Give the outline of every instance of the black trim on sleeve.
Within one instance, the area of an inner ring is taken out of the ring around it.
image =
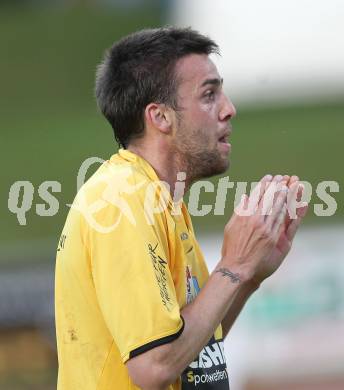
[[[180,316],[182,320],[182,326],[180,330],[177,333],[169,335],[159,339],[155,340],[154,340],[135,349],[129,352],[129,358],[130,359],[149,350],[159,346],[165,344],[169,343],[176,339],[180,336],[184,329],[185,324],[184,320],[182,316]]]

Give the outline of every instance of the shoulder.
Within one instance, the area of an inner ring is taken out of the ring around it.
[[[131,224],[133,227],[146,225],[163,227],[166,212],[168,205],[168,195],[160,182],[151,180],[139,166],[130,163],[114,164],[110,161],[106,161],[102,165],[88,181],[81,187],[73,203],[72,207],[79,215],[92,228],[103,233],[112,231],[114,226]]]

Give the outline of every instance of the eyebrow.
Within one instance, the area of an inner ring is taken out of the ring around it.
[[[206,79],[202,84],[201,87],[203,87],[207,85],[212,85],[219,86],[223,84],[223,78],[219,79],[220,78],[214,78],[210,79]]]

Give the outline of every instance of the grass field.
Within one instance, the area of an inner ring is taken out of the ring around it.
[[[93,95],[94,72],[105,48],[120,36],[139,28],[161,24],[157,10],[144,9],[130,14],[117,11],[69,8],[57,11],[45,10],[38,12],[31,11],[5,10],[0,14],[0,42],[5,49],[0,72],[2,91],[0,102],[2,108],[1,125],[1,143],[2,147],[0,243],[2,248],[18,251],[22,242],[38,242],[51,239],[56,241],[68,211],[66,204],[72,202],[76,189],[76,176],[80,165],[87,157],[96,156],[106,159],[116,151],[111,129],[97,111]],[[331,223],[343,220],[344,181],[342,152],[343,148],[344,99],[329,103],[307,104],[287,107],[259,109],[238,107],[238,114],[233,124],[231,168],[229,174],[232,181],[255,181],[266,173],[296,173],[303,179],[315,184],[323,180],[334,180],[340,182],[341,192],[334,194],[339,206],[335,217],[315,217],[312,208],[307,219],[308,223]],[[15,215],[8,211],[7,202],[10,187],[16,180],[26,180],[33,183],[35,192],[31,210],[27,214],[27,226],[20,226]],[[55,194],[60,204],[59,212],[53,217],[38,217],[34,205],[42,202],[37,194],[38,185],[47,180],[60,181],[62,192]],[[234,192],[229,192],[225,216],[194,217],[194,224],[200,229],[218,229],[225,223],[232,210]],[[205,194],[200,202],[214,202],[214,194]]]

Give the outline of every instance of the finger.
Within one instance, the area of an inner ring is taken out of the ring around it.
[[[285,201],[282,206],[282,208],[276,218],[273,226],[272,227],[271,232],[272,236],[277,236],[279,237],[282,231],[283,226],[285,222],[285,220],[287,213],[287,209]]]
[[[276,181],[280,179],[278,179],[270,184],[265,193],[260,205],[259,206],[259,211],[265,220],[269,214],[270,216],[272,211],[274,207],[277,200],[279,194],[282,190],[286,192],[288,191],[287,181],[283,179],[289,180],[287,176],[283,176],[281,181]]]
[[[273,179],[272,175],[265,175],[257,184],[250,193],[250,195],[248,199],[248,207],[247,214],[245,215],[250,215],[254,214],[257,208],[257,206],[261,197],[264,193],[265,189],[267,185]]]
[[[289,192],[287,200],[288,214],[289,224],[291,220],[296,219],[298,214],[297,212],[298,208],[302,207],[302,203],[301,201],[303,194],[304,189],[304,185],[298,181],[294,181],[290,186],[289,184]]]
[[[264,193],[266,188],[273,179],[273,176],[269,174],[270,175],[265,175],[255,187],[250,195],[256,199],[257,199],[257,205]]]
[[[265,219],[265,216],[269,213],[274,202],[275,197],[275,193],[278,191],[278,187],[279,183],[281,183],[283,179],[283,175],[276,175],[271,181],[266,184],[264,190],[261,194],[261,196],[258,204],[257,213],[259,215],[263,218]]]
[[[296,202],[299,201],[302,196],[302,189],[300,188],[301,193],[299,193],[295,195],[295,192],[293,192],[293,190],[299,181],[300,180],[298,176],[293,174],[290,178],[289,182],[287,184],[289,188],[289,192],[287,198],[287,211],[288,211],[285,218],[285,230],[287,230],[290,224],[297,214],[297,209],[295,215],[292,219],[292,211],[291,202],[295,201],[293,200],[294,196],[296,196]]]
[[[291,178],[289,175],[283,175],[283,182],[284,180],[287,184],[287,186]]]
[[[290,177],[287,175],[282,176],[278,174],[273,177],[270,175],[265,175],[253,190],[250,195],[249,202],[249,207],[251,214],[255,213],[263,219],[265,219],[266,213],[262,212],[264,206],[266,195],[270,200],[270,204],[271,202],[270,209],[274,201],[274,195],[278,190],[278,186],[284,179],[288,181]]]
[[[290,178],[289,183],[288,181],[288,186],[290,186],[295,182],[299,181],[300,180],[298,176],[294,175],[293,174]]]
[[[238,205],[234,210],[234,213],[239,216],[244,216],[248,215],[248,209],[249,199],[247,195],[245,194],[244,193],[241,197],[240,203]]]
[[[288,191],[288,187],[286,186],[285,186],[280,189],[280,190],[278,195],[271,209],[271,213],[267,216],[266,221],[266,222],[272,230],[273,229],[275,224],[276,222],[277,224],[277,219],[279,222],[279,217],[283,209],[286,204],[287,195]],[[285,213],[283,216],[283,222],[285,218]]]
[[[302,202],[300,207],[298,208],[297,212],[299,217],[304,218],[306,215],[308,210],[308,206],[309,206],[308,202]]]
[[[290,178],[289,182],[287,184],[289,188],[289,193],[287,201],[287,206],[289,203],[289,201],[294,194],[292,190],[294,188],[295,188],[297,182],[299,182],[299,177],[295,175],[292,175]],[[289,223],[291,219],[290,217],[289,208],[288,209],[287,217],[288,223]]]
[[[299,183],[297,194],[297,201],[301,201],[303,193],[305,189],[304,185],[301,183]]]
[[[289,240],[292,241],[301,223],[307,212],[308,208],[308,203],[303,201],[304,205],[298,209],[299,214],[296,219],[293,219],[289,225],[287,229],[286,234]]]

